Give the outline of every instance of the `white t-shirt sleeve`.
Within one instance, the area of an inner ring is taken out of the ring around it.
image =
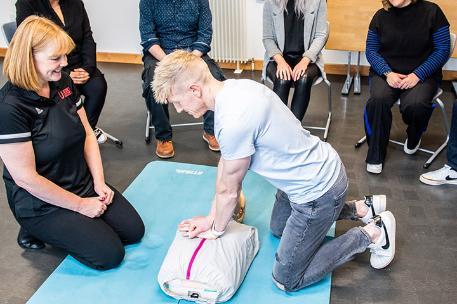
[[[248,126],[241,124],[227,124],[222,128],[221,128],[217,137],[220,147],[222,157],[226,160],[234,160],[243,158],[251,156],[255,153],[255,134]]]

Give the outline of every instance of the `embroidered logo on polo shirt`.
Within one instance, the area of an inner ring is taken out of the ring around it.
[[[72,92],[70,88],[68,87],[66,87],[66,88],[58,92],[59,96],[62,100],[71,95],[72,95]]]

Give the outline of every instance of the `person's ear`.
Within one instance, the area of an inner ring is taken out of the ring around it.
[[[191,86],[190,84],[190,90],[191,90],[193,95],[196,97],[201,97],[202,95],[201,87],[200,86],[196,84],[192,84]]]

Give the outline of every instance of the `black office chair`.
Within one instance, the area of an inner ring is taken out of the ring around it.
[[[2,25],[2,31],[5,37],[7,44],[8,45],[11,41],[17,28],[16,21],[11,21],[13,22],[6,23]],[[118,148],[122,148],[123,145],[122,141],[108,133],[104,131],[103,132],[106,136],[108,140],[112,141]]]
[[[3,34],[4,34],[7,44],[9,44],[12,39],[17,28],[16,24],[17,23],[13,21],[13,22],[6,23],[2,25]]]

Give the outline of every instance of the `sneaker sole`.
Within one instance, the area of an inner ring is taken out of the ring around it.
[[[396,221],[394,215],[389,211],[384,211],[382,216],[381,214],[381,216],[383,223],[388,227],[392,227],[389,232],[389,229],[387,229],[388,233],[389,240],[392,253],[391,257],[388,259],[382,264],[378,265],[374,265],[370,263],[373,268],[378,269],[382,269],[386,267],[393,261],[395,254],[396,246],[395,248],[396,236]]]
[[[380,170],[376,170],[368,169],[367,167],[366,171],[369,173],[376,174],[380,174],[382,171],[382,167]]]
[[[155,152],[158,157],[164,159],[166,159],[174,157],[175,153],[174,152],[171,154],[167,154],[169,155],[161,154],[163,155],[159,154],[157,151]]]
[[[453,185],[457,185],[457,180],[453,181],[440,181],[428,179],[424,177],[421,174],[420,179],[420,181],[425,184],[433,186],[444,185],[449,184]]]
[[[211,151],[218,152],[220,151],[220,147],[219,149],[214,148],[210,146],[209,140],[208,140],[203,136],[202,135],[203,140],[208,144],[208,147]]]
[[[411,150],[407,148],[407,141],[405,141],[404,146],[404,153],[408,155],[413,155],[419,150],[421,142],[421,140],[419,140],[419,142],[417,146],[413,149],[411,149]]]

